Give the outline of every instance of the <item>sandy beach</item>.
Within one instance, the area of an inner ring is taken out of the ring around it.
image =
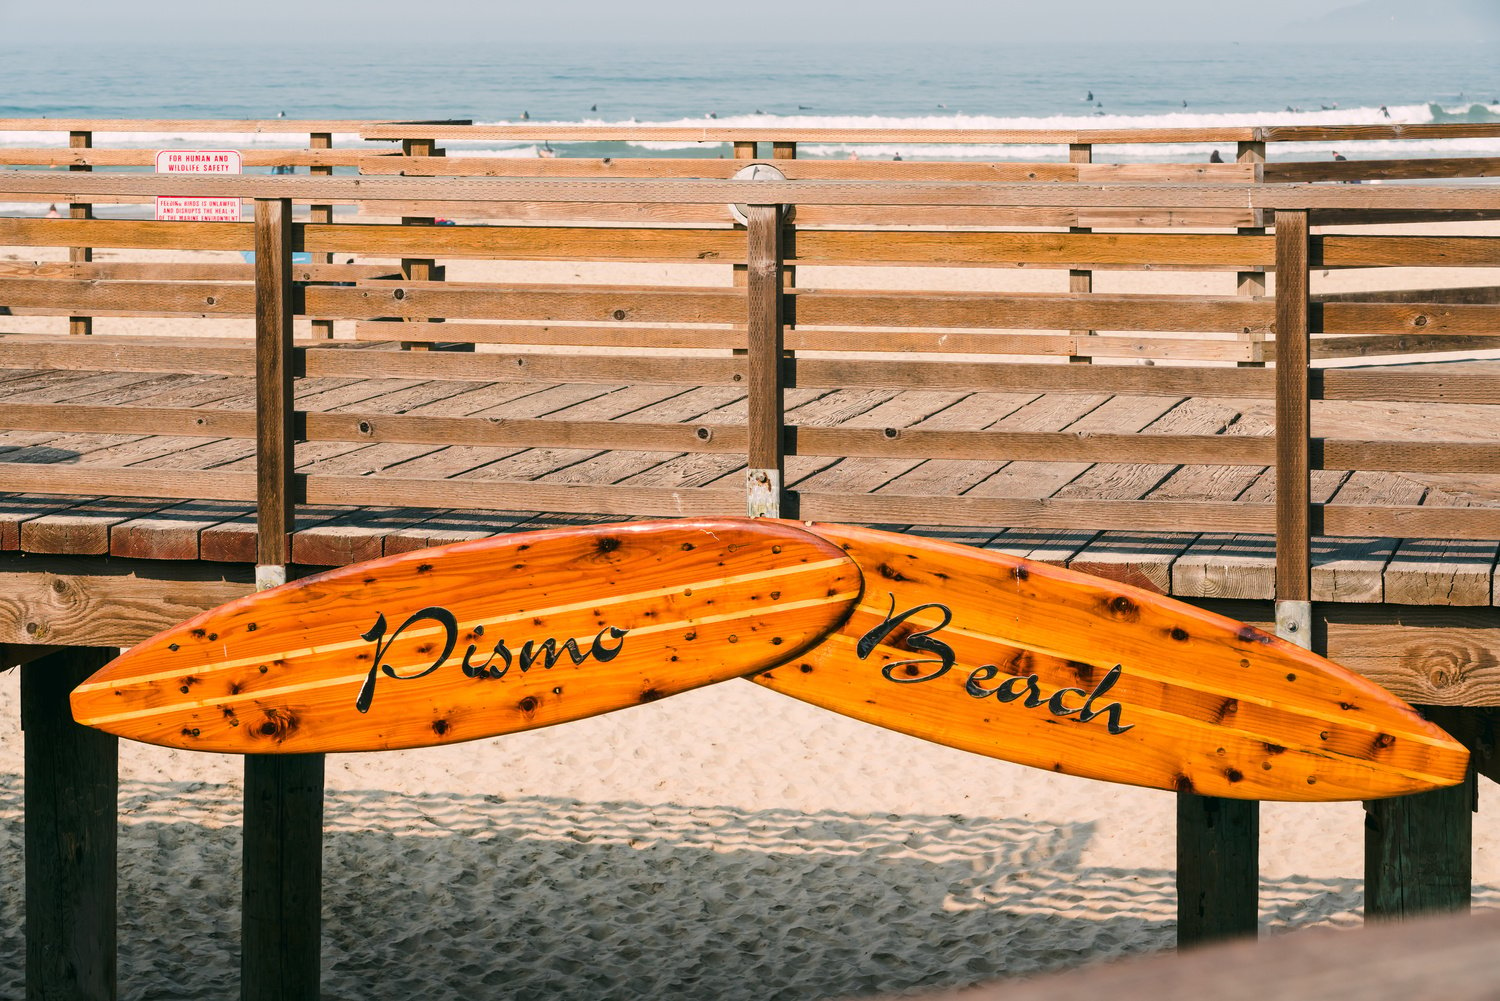
[[[977,757],[867,726],[737,681],[562,727],[443,748],[328,758],[324,891],[324,997],[332,999],[435,997],[791,1001],[971,984],[1165,949],[1174,943],[1174,795],[1059,776]],[[240,759],[129,744],[121,746],[120,996],[131,1000],[233,996],[238,982]],[[1265,934],[1314,925],[1357,925],[1362,904],[1363,812],[1359,804],[1263,805],[1261,925]],[[20,996],[23,958],[22,763],[18,671],[0,673],[0,946],[0,999]],[[497,264],[452,261],[450,280],[594,281],[729,284],[728,268],[719,266]],[[1067,289],[1066,271],[926,269],[904,285],[1040,291]],[[1097,291],[1233,292],[1232,274],[1100,272]],[[101,318],[96,333],[247,333],[249,322]],[[1500,907],[1500,833],[1480,823],[1475,830],[1476,907]],[[1500,283],[1500,271],[1423,273],[1391,269],[1380,280],[1394,286]],[[799,278],[808,284],[892,287],[887,269],[809,269]],[[66,319],[19,316],[0,320],[7,332],[60,332]],[[1316,292],[1369,287],[1369,272],[1314,276]],[[181,260],[165,254],[103,252],[97,260]],[[0,248],[0,260],[61,259],[24,248]],[[213,252],[196,260],[237,262],[238,254]],[[1493,807],[1494,789],[1484,782],[1480,797]]]
[[[324,997],[341,999],[455,996],[526,998],[804,999],[975,983],[1170,948],[1175,938],[1173,795],[1076,779],[972,756],[844,719],[742,682],[730,682],[623,712],[555,728],[443,748],[328,758],[324,867]],[[238,969],[240,759],[131,744],[121,746],[120,981],[124,998],[205,998],[234,993]],[[1360,921],[1363,813],[1359,803],[1263,805],[1261,927],[1269,933],[1313,925],[1353,926]],[[21,860],[21,774],[17,676],[0,675],[0,859],[15,873]],[[21,884],[12,878],[0,891],[0,996],[18,997],[23,949]],[[1476,828],[1476,906],[1500,906],[1500,836]]]

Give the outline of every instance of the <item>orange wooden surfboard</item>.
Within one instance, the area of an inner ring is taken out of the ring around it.
[[[837,546],[784,523],[738,519],[698,520],[594,526],[515,534],[395,556],[319,574],[212,609],[145,642],[104,667],[72,694],[75,719],[125,737],[170,746],[223,752],[282,753],[372,750],[450,743],[535,728],[619,709],[763,669],[805,651],[845,619],[860,591],[860,573]]]
[[[751,678],[763,686],[846,715],[954,747],[1059,772],[1118,782],[1226,797],[1279,800],[1329,800],[1378,798],[1456,784],[1466,774],[1467,750],[1385,690],[1304,649],[1249,626],[1169,598],[1106,580],[971,547],[847,526],[813,524],[802,526],[843,547],[864,572],[864,593],[854,613],[837,633],[801,656]]]

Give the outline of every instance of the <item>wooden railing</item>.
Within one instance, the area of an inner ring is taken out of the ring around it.
[[[259,410],[0,405],[0,424],[11,429],[137,433],[496,446],[573,446],[736,456],[749,470],[782,473],[789,456],[1278,466],[1278,494],[1258,500],[1116,500],[788,491],[753,508],[808,518],[889,523],[1240,532],[1336,535],[1500,539],[1500,510],[1311,502],[1288,492],[1313,469],[1478,472],[1500,468],[1500,444],[1420,441],[1358,434],[1310,439],[1305,419],[1310,401],[1500,404],[1498,384],[1490,376],[1307,369],[1318,336],[1337,335],[1375,344],[1492,346],[1500,337],[1500,308],[1492,286],[1426,296],[1309,296],[1309,269],[1389,266],[1500,267],[1500,240],[1482,236],[1310,235],[1323,213],[1500,209],[1500,188],[1483,187],[1141,185],[320,178],[10,174],[0,180],[9,190],[73,201],[166,194],[231,194],[257,199],[254,224],[42,219],[0,219],[0,244],[256,249],[255,282],[237,267],[75,263],[7,266],[0,301],[16,309],[61,315],[258,317],[258,341],[8,336],[3,343],[6,367],[263,375],[267,357],[282,357],[299,375],[744,387],[750,412],[743,422],[512,421],[352,412],[293,415],[262,390]],[[790,255],[775,205],[755,205],[748,230],[374,225],[291,222],[292,202],[720,205],[753,197],[809,207],[871,206],[896,225],[912,207],[1236,209],[1274,215],[1275,235],[1046,233],[799,231]],[[1053,432],[799,425],[783,411],[788,390],[850,388],[971,392],[1137,393],[1275,400],[1277,436]],[[1265,268],[1281,276],[1274,299],[1258,296],[781,289],[787,267],[888,264],[1080,267],[1193,267],[1210,260],[1230,269]],[[744,484],[687,487],[290,475],[287,503],[401,504],[484,509],[526,508],[611,514],[708,514],[744,509]],[[373,279],[359,266],[290,264],[292,250],[398,257],[747,263],[746,288],[492,284]],[[168,498],[255,499],[253,474],[98,467],[7,462],[7,490]],[[1088,337],[1092,356],[1136,354],[1155,331],[1264,336],[1262,356],[1286,359],[1272,372],[1183,365],[1144,367],[1015,364],[1016,355],[1069,355],[1081,336],[1068,330],[1113,331]],[[293,342],[289,322],[267,323],[269,315],[355,322],[355,342]],[[479,343],[503,349],[464,355],[361,350],[368,340]]]

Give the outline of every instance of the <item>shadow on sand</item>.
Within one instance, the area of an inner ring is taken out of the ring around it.
[[[967,816],[886,815],[670,806],[446,793],[398,797],[387,792],[330,790],[326,801],[323,997],[332,999],[493,998],[810,999],[975,983],[1172,946],[1176,903],[1171,871],[1083,866],[1079,862],[1093,825]],[[121,998],[221,998],[237,994],[240,800],[232,784],[131,782],[122,784],[119,901]],[[23,956],[20,775],[5,775],[0,801],[0,997],[19,997]],[[1262,883],[1262,923],[1269,928],[1356,922],[1362,891],[1353,880],[1286,879]]]

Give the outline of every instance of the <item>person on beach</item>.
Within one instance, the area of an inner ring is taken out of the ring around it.
[[[56,204],[50,204],[46,213],[46,218],[60,218],[61,216]]]

